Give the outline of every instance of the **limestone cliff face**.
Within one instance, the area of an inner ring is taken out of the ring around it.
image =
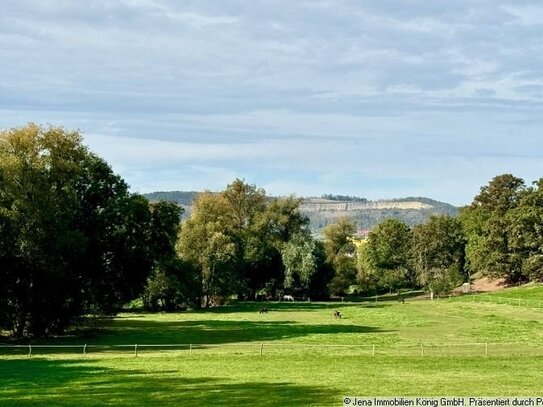
[[[411,210],[416,210],[431,209],[433,205],[415,201],[373,201],[369,202],[306,202],[302,203],[300,210],[304,212],[339,211],[343,212],[365,210],[384,210],[388,209]]]
[[[407,198],[395,200],[363,201],[337,201],[319,198],[305,198],[302,203],[300,209],[310,220],[310,226],[313,231],[318,232],[324,227],[335,222],[341,217],[348,217],[354,221],[359,229],[370,229],[377,224],[388,218],[398,219],[411,226],[426,222],[430,216],[445,214],[453,216],[458,215],[458,208],[448,204],[425,198]]]

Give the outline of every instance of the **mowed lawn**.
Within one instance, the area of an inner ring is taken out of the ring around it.
[[[258,311],[262,304],[246,304],[207,311],[169,314],[124,314],[112,321],[98,334],[91,336],[58,338],[44,342],[51,344],[88,344],[88,354],[84,356],[81,348],[66,350],[34,348],[32,358],[4,349],[0,351],[0,405],[12,406],[21,405],[160,405],[183,406],[202,405],[225,406],[248,405],[278,406],[291,405],[342,405],[342,396],[411,395],[532,395],[542,396],[543,385],[543,312],[529,307],[489,303],[408,300],[405,304],[394,302],[360,303],[268,303],[269,313],[261,315]],[[186,347],[168,349],[144,348],[144,344],[193,344],[192,352]],[[133,348],[93,348],[92,345],[136,344],[140,345],[137,358]],[[333,319],[333,309],[340,309],[343,319]]]

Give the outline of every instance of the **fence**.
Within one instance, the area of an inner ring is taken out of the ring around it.
[[[304,353],[325,356],[352,356],[367,357],[390,356],[423,357],[433,356],[440,357],[471,357],[543,356],[543,346],[539,344],[527,343],[450,343],[434,344],[430,343],[385,345],[381,344],[310,344],[284,343],[246,343],[224,344],[138,344],[94,345],[90,344],[72,345],[0,345],[0,356],[27,356],[25,357],[66,354],[86,356],[90,354],[98,355],[117,354],[128,355],[136,357],[146,354],[164,353],[168,351],[173,352],[177,355],[221,354],[274,355],[290,355]]]
[[[452,296],[446,297],[450,301],[466,301],[485,302],[499,304],[503,304],[519,306],[527,307],[535,309],[543,309],[543,301],[535,300],[504,297],[494,295],[484,294],[475,294],[473,295]]]

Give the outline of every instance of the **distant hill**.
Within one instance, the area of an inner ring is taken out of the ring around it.
[[[371,201],[338,201],[319,198],[310,198],[304,199],[301,209],[309,218],[311,222],[311,228],[316,231],[334,222],[340,217],[349,217],[355,220],[359,229],[370,229],[384,219],[391,218],[400,220],[411,226],[425,222],[430,216],[444,214],[454,216],[458,215],[458,208],[449,204],[422,197],[409,197],[398,199]]]
[[[303,198],[301,210],[310,220],[311,229],[316,232],[329,224],[333,223],[340,217],[346,216],[351,218],[356,222],[359,229],[370,229],[384,219],[391,218],[400,220],[411,226],[425,222],[430,216],[444,214],[454,216],[458,214],[459,208],[449,204],[422,197],[410,197],[397,199],[370,201],[364,198],[352,196],[330,195]],[[194,191],[162,191],[144,194],[150,201],[173,201],[185,207],[185,217],[190,214],[191,205],[198,192]]]

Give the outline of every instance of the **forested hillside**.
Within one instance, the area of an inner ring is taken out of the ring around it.
[[[444,215],[457,216],[458,208],[449,204],[422,197],[411,197],[388,200],[370,201],[362,197],[326,194],[319,198],[313,197],[302,197],[301,211],[310,219],[310,229],[316,232],[330,224],[335,223],[340,217],[348,217],[354,220],[360,229],[370,229],[385,219],[391,218],[399,220],[411,226],[423,223],[433,215]],[[194,191],[169,191],[165,192],[153,192],[144,195],[151,201],[173,201],[185,207],[185,216],[190,216],[192,201],[198,193]]]

